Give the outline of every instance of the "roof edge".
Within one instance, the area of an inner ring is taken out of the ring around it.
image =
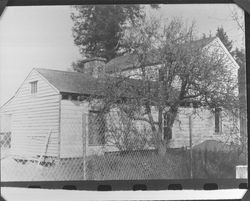
[[[19,86],[18,88],[12,97],[1,106],[0,105],[0,109],[2,109],[2,107],[6,105],[8,102],[16,97],[21,87],[30,75],[32,72],[32,70],[33,72],[35,68],[32,68],[32,69],[25,78]]]
[[[12,96],[12,97],[7,100],[4,104],[0,106],[0,112],[1,110],[1,109],[5,107],[7,105],[14,99],[15,95]]]
[[[238,70],[240,67],[238,63],[237,63],[231,54],[227,49],[220,39],[218,38],[220,37],[216,37],[216,40],[220,45],[223,49],[224,51],[229,57],[232,62],[237,68]]]
[[[49,80],[45,78],[42,74],[43,73],[40,73],[38,69],[40,68],[33,68],[32,71],[34,70],[40,75],[42,79],[46,82],[55,90],[59,93],[60,93],[60,90],[50,82],[49,81]]]
[[[107,72],[105,68],[104,71],[105,69],[105,73],[112,74],[114,74],[118,72],[122,72],[135,69],[138,69],[139,67],[135,65],[132,66],[134,67],[128,67],[123,69],[111,70],[107,70]],[[210,41],[205,45],[201,48],[203,49],[205,48],[214,41],[218,39],[221,40],[216,36],[214,36],[210,38],[206,38],[212,40]],[[144,67],[152,66],[161,64],[159,63],[161,62],[159,62],[154,62],[150,63]],[[124,56],[120,56],[113,59],[115,59],[120,57],[124,57],[128,55],[122,55]],[[202,40],[204,39],[198,39],[200,40],[195,40],[197,41]],[[107,65],[109,63],[108,61]],[[132,55],[134,54],[129,54]],[[106,66],[105,64],[104,67]]]

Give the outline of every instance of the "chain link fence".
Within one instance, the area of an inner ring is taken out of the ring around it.
[[[53,158],[45,157],[39,161],[39,157],[35,158],[16,157],[11,155],[11,148],[8,144],[8,140],[5,137],[5,141],[1,141],[1,181],[44,181],[77,180],[115,180],[138,179],[160,179],[165,178],[165,179],[188,178],[188,170],[182,172],[183,167],[188,167],[183,160],[183,156],[171,154],[163,158],[158,155],[155,150],[122,151],[106,152],[102,154],[97,154],[92,150],[93,154],[89,154],[84,161],[84,157],[72,158]],[[100,147],[99,152],[106,148]]]
[[[238,165],[246,164],[246,153],[242,153],[236,146],[228,145],[224,143],[209,141],[210,143],[202,143],[192,147],[192,158],[190,158],[189,135],[190,133],[189,122],[185,122],[187,118],[181,119],[181,114],[178,118],[182,123],[181,131],[184,137],[186,132],[186,145],[178,148],[171,148],[171,138],[168,147],[162,155],[157,148],[154,136],[148,122],[141,118],[136,120],[132,114],[136,109],[134,107],[132,111],[127,108],[116,108],[105,112],[95,109],[90,110],[85,115],[82,120],[71,120],[67,126],[67,133],[68,137],[65,142],[67,146],[61,142],[61,151],[65,146],[64,153],[69,157],[53,157],[48,155],[46,151],[42,155],[38,155],[31,157],[12,155],[12,149],[15,145],[12,141],[12,132],[1,133],[1,181],[55,181],[78,180],[125,180],[148,179],[190,179],[191,175],[195,178],[235,178],[235,166]],[[192,127],[193,137],[193,145],[203,137],[197,137],[197,128],[198,121],[193,117]],[[172,139],[176,138],[177,129],[181,125],[177,124],[173,129]],[[84,136],[79,124],[86,132]],[[76,140],[69,141],[69,137]],[[50,139],[47,140],[49,145]],[[220,149],[217,147],[225,147]]]

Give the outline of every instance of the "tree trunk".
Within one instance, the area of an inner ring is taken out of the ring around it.
[[[168,112],[167,111],[164,115],[164,139],[166,142],[167,143],[172,137],[172,131],[173,125],[177,115],[178,109],[177,107],[171,107]]]
[[[151,111],[150,105],[148,104],[146,104],[146,109],[147,113],[151,126],[151,127],[155,141],[157,150],[159,155],[164,156],[166,152],[168,143],[171,138],[172,134],[172,129],[176,116],[177,116],[178,108],[174,107],[171,107],[168,112],[164,114],[164,129],[157,129],[155,125]],[[162,124],[158,123],[159,128]],[[158,118],[158,120],[162,120],[162,118]],[[158,112],[161,114],[162,114],[162,112]]]

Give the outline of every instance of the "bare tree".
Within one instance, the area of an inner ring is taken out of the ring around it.
[[[115,105],[124,111],[121,105],[127,104],[131,107],[126,107],[127,113],[132,120],[137,121],[144,121],[149,127],[153,135],[153,141],[160,154],[164,153],[168,145],[169,138],[172,134],[172,129],[178,113],[181,107],[192,105],[213,111],[217,108],[222,108],[233,114],[238,106],[237,83],[237,72],[233,73],[235,69],[231,69],[228,60],[215,44],[215,48],[206,46],[211,38],[204,40],[195,40],[194,28],[194,24],[187,26],[179,19],[174,19],[165,24],[156,19],[144,20],[140,26],[134,27],[124,33],[123,42],[130,46],[133,51],[129,59],[134,61],[133,67],[138,70],[125,73],[117,71],[114,77],[107,76],[105,86],[103,103],[108,110]],[[155,118],[155,111],[157,111],[157,118]]]
[[[239,10],[239,9],[235,7],[231,8],[230,6],[231,12],[231,16],[233,21],[237,24],[238,28],[239,29],[243,32],[245,32],[244,20],[244,16],[242,10]]]

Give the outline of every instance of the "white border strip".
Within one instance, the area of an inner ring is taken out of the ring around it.
[[[21,200],[30,201],[40,201],[44,200],[49,201],[84,201],[82,200],[91,201],[118,200],[122,201],[133,200],[133,201],[144,200],[198,200],[206,199],[207,200],[232,199],[241,199],[247,191],[246,189],[238,189],[216,190],[207,190],[209,191],[201,190],[182,190],[154,191],[121,191],[105,192],[91,191],[69,190],[61,190],[39,189],[18,188],[10,187],[1,187],[1,195],[8,201],[23,201]]]

